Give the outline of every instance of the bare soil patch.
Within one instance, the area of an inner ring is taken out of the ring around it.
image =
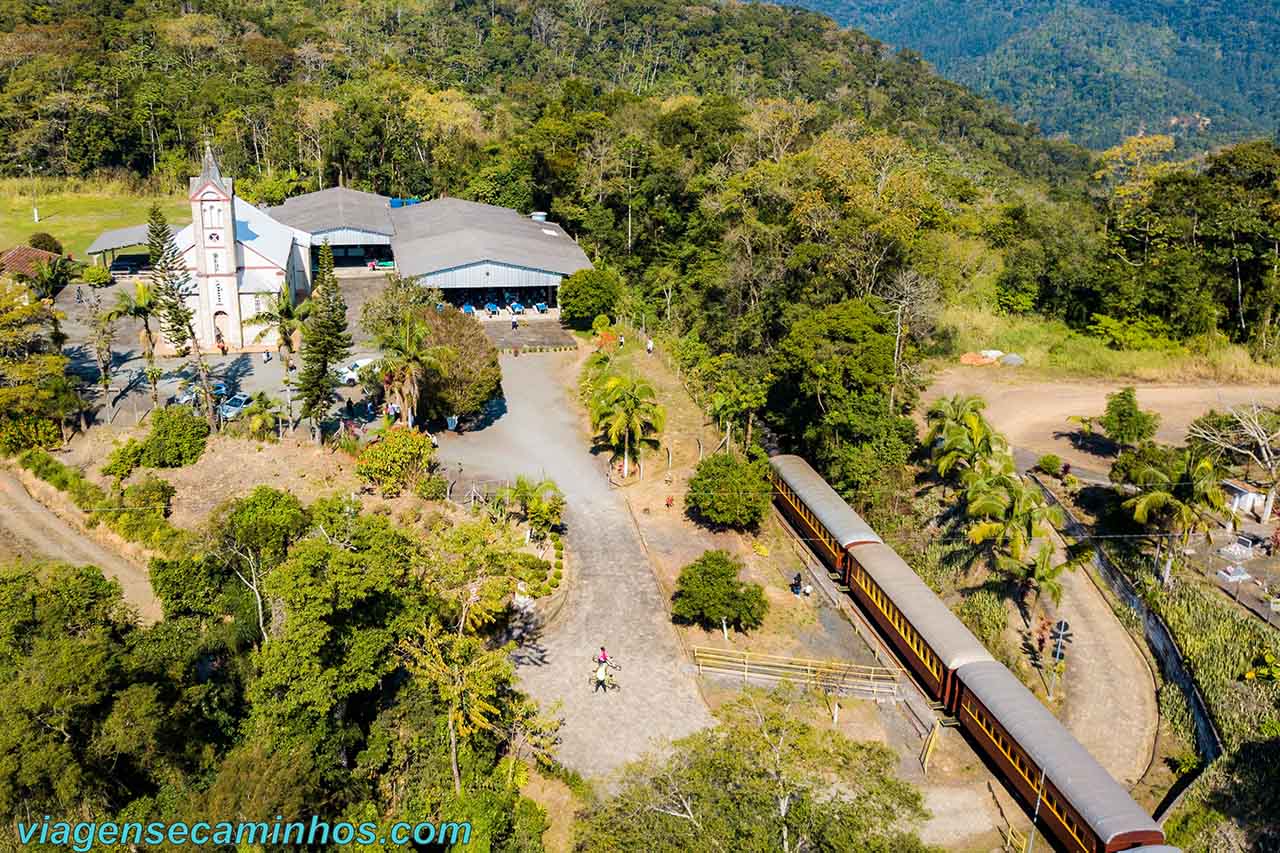
[[[542,840],[547,853],[569,853],[573,846],[575,813],[584,805],[565,782],[544,775],[530,768],[528,780],[521,789],[521,793],[540,805],[546,812],[550,827],[543,833]]]
[[[986,417],[1015,447],[1038,454],[1055,453],[1074,466],[1106,472],[1112,460],[1078,448],[1072,440],[1076,427],[1066,419],[1073,415],[1098,415],[1105,410],[1106,396],[1128,385],[1136,386],[1138,402],[1143,408],[1160,413],[1161,421],[1156,439],[1170,443],[1181,443],[1192,420],[1212,408],[1220,410],[1257,399],[1269,403],[1280,401],[1280,390],[1271,385],[1224,385],[1210,382],[1183,384],[1146,384],[1128,381],[1089,382],[1083,381],[1056,381],[1019,373],[1015,369],[991,367],[981,368],[954,367],[939,374],[924,395],[922,410],[935,399],[956,394],[977,394],[987,401]]]

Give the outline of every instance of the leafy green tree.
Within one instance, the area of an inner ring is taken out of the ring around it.
[[[68,364],[53,336],[56,322],[51,305],[33,298],[30,290],[19,284],[0,280],[0,410],[11,416],[41,413],[53,403]]]
[[[590,403],[591,424],[605,443],[614,448],[623,447],[623,477],[629,477],[631,453],[633,447],[639,463],[641,447],[646,444],[657,444],[656,435],[665,427],[666,409],[657,402],[656,392],[649,382],[635,377],[615,374],[606,377],[601,381]]]
[[[147,364],[147,376],[149,380],[153,407],[159,407],[158,387],[159,375],[156,370],[155,353],[155,339],[151,323],[158,318],[160,306],[155,294],[150,285],[145,282],[136,282],[133,295],[123,290],[117,293],[116,303],[107,314],[113,319],[131,319],[142,323],[141,343]]]
[[[744,529],[757,527],[768,511],[771,500],[771,487],[768,477],[768,461],[762,458],[749,461],[730,453],[716,453],[701,459],[690,479],[685,501],[690,514],[712,525]]]
[[[745,631],[757,628],[762,624],[769,607],[761,585],[741,581],[737,578],[743,567],[742,563],[726,551],[712,549],[681,570],[672,600],[672,612],[677,619],[695,623],[706,627],[721,626],[727,641],[729,624],[738,630]]]
[[[18,277],[29,285],[39,299],[46,299],[53,298],[70,281],[72,273],[70,261],[65,258],[59,257],[54,259],[37,262],[31,275],[23,275]]]
[[[1098,419],[1098,423],[1109,438],[1123,446],[1135,446],[1154,437],[1160,421],[1160,415],[1139,408],[1134,387],[1130,386],[1108,395],[1105,413]]]
[[[479,637],[444,632],[433,625],[420,627],[417,636],[401,641],[400,651],[411,674],[429,684],[446,706],[451,770],[455,795],[463,791],[458,759],[459,741],[481,732],[498,731],[501,695],[511,689],[514,678],[514,667],[510,660],[510,647],[489,649]]]
[[[909,828],[926,817],[920,792],[894,775],[897,759],[883,744],[853,742],[837,731],[809,722],[809,710],[784,691],[768,694],[753,690],[718,711],[719,723],[675,743],[669,755],[648,758],[627,767],[617,793],[586,810],[576,849],[582,853],[638,849],[664,853],[688,850],[811,850],[826,853],[851,850],[906,853],[923,853],[928,849]]]
[[[452,306],[446,306],[442,311],[431,308],[420,313],[429,330],[429,340],[439,347],[440,369],[428,372],[423,390],[425,410],[428,416],[469,415],[480,412],[486,403],[501,392],[501,376],[497,348],[479,323]]]
[[[394,497],[406,489],[413,489],[421,479],[430,473],[434,461],[435,451],[430,436],[405,427],[395,427],[386,431],[380,440],[366,446],[357,460],[356,471],[357,475],[375,485],[384,496]]]
[[[1008,447],[1003,435],[996,431],[978,411],[967,411],[959,423],[948,426],[946,431],[932,445],[931,452],[935,468],[941,477],[947,477],[956,472],[971,472],[988,463],[1000,468],[1008,457]]]
[[[210,431],[209,425],[185,406],[169,406],[154,412],[151,429],[142,445],[138,460],[141,465],[157,468],[178,468],[193,464],[198,461],[205,449]]]
[[[274,569],[284,561],[293,543],[299,539],[309,526],[310,514],[293,495],[262,485],[245,497],[227,503],[216,509],[209,524],[207,538],[211,553],[218,555],[227,572],[234,575],[254,598],[258,627],[262,642],[269,640],[267,621],[268,611],[266,581]]]
[[[62,244],[54,237],[46,232],[37,232],[30,235],[27,240],[27,246],[58,255],[62,255],[64,252]]]
[[[349,355],[353,340],[347,330],[347,308],[334,273],[332,251],[326,240],[320,251],[318,264],[314,274],[310,311],[302,326],[303,341],[302,366],[298,381],[303,417],[310,418],[317,443],[321,437],[321,422],[335,399],[337,380],[334,371]]]
[[[414,426],[420,405],[422,391],[430,374],[444,374],[446,361],[455,355],[449,348],[432,342],[430,328],[425,321],[408,314],[391,334],[379,339],[379,346],[385,352],[377,367],[389,397],[397,401],[400,407],[400,424],[410,428]]]
[[[198,336],[194,326],[195,312],[186,300],[191,289],[190,275],[167,222],[158,205],[153,205],[150,211],[148,226],[148,246],[151,268],[149,284],[157,306],[162,331],[179,356],[190,356],[195,367],[198,381],[204,401],[204,412],[211,431],[216,428],[216,409],[208,365],[201,351]]]
[[[622,281],[617,273],[606,267],[581,270],[567,277],[561,284],[558,294],[562,322],[574,329],[591,329],[593,322],[599,315],[614,317],[623,293]]]

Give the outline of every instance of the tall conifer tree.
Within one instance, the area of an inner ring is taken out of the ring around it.
[[[205,416],[211,428],[216,428],[216,416],[209,367],[202,354],[195,328],[195,310],[187,303],[186,298],[191,289],[190,275],[178,249],[166,219],[158,205],[153,205],[150,211],[148,226],[148,246],[151,266],[150,285],[159,308],[160,325],[164,334],[179,356],[190,356],[196,371],[199,385],[204,401]]]
[[[334,271],[332,251],[327,241],[321,247],[313,282],[310,313],[303,326],[302,367],[299,378],[299,392],[302,404],[302,416],[310,418],[318,441],[321,421],[334,401],[338,382],[333,370],[349,356],[353,341],[347,327],[347,307],[339,289]]]

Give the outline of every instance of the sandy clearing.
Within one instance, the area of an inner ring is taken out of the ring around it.
[[[1121,381],[1106,382],[1060,381],[1030,378],[1011,369],[992,367],[980,368],[952,367],[939,374],[923,396],[924,408],[935,399],[956,394],[977,394],[987,400],[987,419],[1007,437],[1012,446],[1038,454],[1054,453],[1076,466],[1105,471],[1110,466],[1110,460],[1074,448],[1067,435],[1076,428],[1066,420],[1070,415],[1094,415],[1103,413],[1107,395],[1127,385],[1135,385],[1140,406],[1162,415],[1157,440],[1181,444],[1191,421],[1211,408],[1220,410],[1254,400],[1280,405],[1280,386],[1266,385],[1171,384],[1145,384]]]

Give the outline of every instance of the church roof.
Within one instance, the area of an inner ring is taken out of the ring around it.
[[[262,209],[264,213],[283,223],[317,235],[318,242],[323,232],[348,229],[390,236],[394,232],[389,213],[389,197],[339,186],[286,199],[281,205]]]
[[[296,237],[294,229],[274,219],[261,210],[237,196],[234,201],[235,229],[235,238],[237,242],[282,269],[286,270]],[[184,252],[194,244],[193,227],[189,225],[175,234],[175,240],[180,251]],[[250,259],[245,259],[246,266],[254,265]]]
[[[529,219],[512,209],[453,198],[441,198],[389,211],[395,230],[392,246],[399,274],[412,277],[487,261],[566,275],[592,266],[582,249],[564,230],[554,223]]]

